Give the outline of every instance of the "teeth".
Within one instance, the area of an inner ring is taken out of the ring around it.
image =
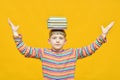
[[[67,27],[67,19],[63,17],[50,17],[48,20],[48,28],[51,29],[66,29]]]

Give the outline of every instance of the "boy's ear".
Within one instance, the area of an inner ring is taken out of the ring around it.
[[[65,41],[65,45],[67,41],[67,40],[66,38]]]
[[[50,44],[50,39],[48,39],[48,43]]]

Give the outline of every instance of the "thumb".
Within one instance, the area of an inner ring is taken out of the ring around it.
[[[16,28],[17,30],[19,27],[19,25],[17,25]]]
[[[11,28],[11,23],[10,25],[11,22],[9,18],[8,19],[8,23],[10,26]]]
[[[101,27],[102,31],[104,30],[103,24]]]
[[[12,31],[17,31],[19,27],[19,25],[18,25],[12,29],[14,30]]]

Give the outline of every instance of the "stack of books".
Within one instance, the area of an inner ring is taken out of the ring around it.
[[[64,17],[50,17],[48,20],[48,29],[67,29],[67,19]]]

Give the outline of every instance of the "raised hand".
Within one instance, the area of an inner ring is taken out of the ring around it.
[[[18,32],[17,31],[19,27],[20,26],[15,26],[8,17],[8,22],[10,26],[12,29],[12,31]]]
[[[8,17],[8,23],[10,26],[13,32],[14,36],[18,36],[17,29],[18,31],[19,26],[15,26]]]
[[[105,27],[101,26],[102,30],[102,33],[103,37],[107,37],[106,36],[109,31],[113,26],[114,25],[114,21],[112,22],[104,28]]]

